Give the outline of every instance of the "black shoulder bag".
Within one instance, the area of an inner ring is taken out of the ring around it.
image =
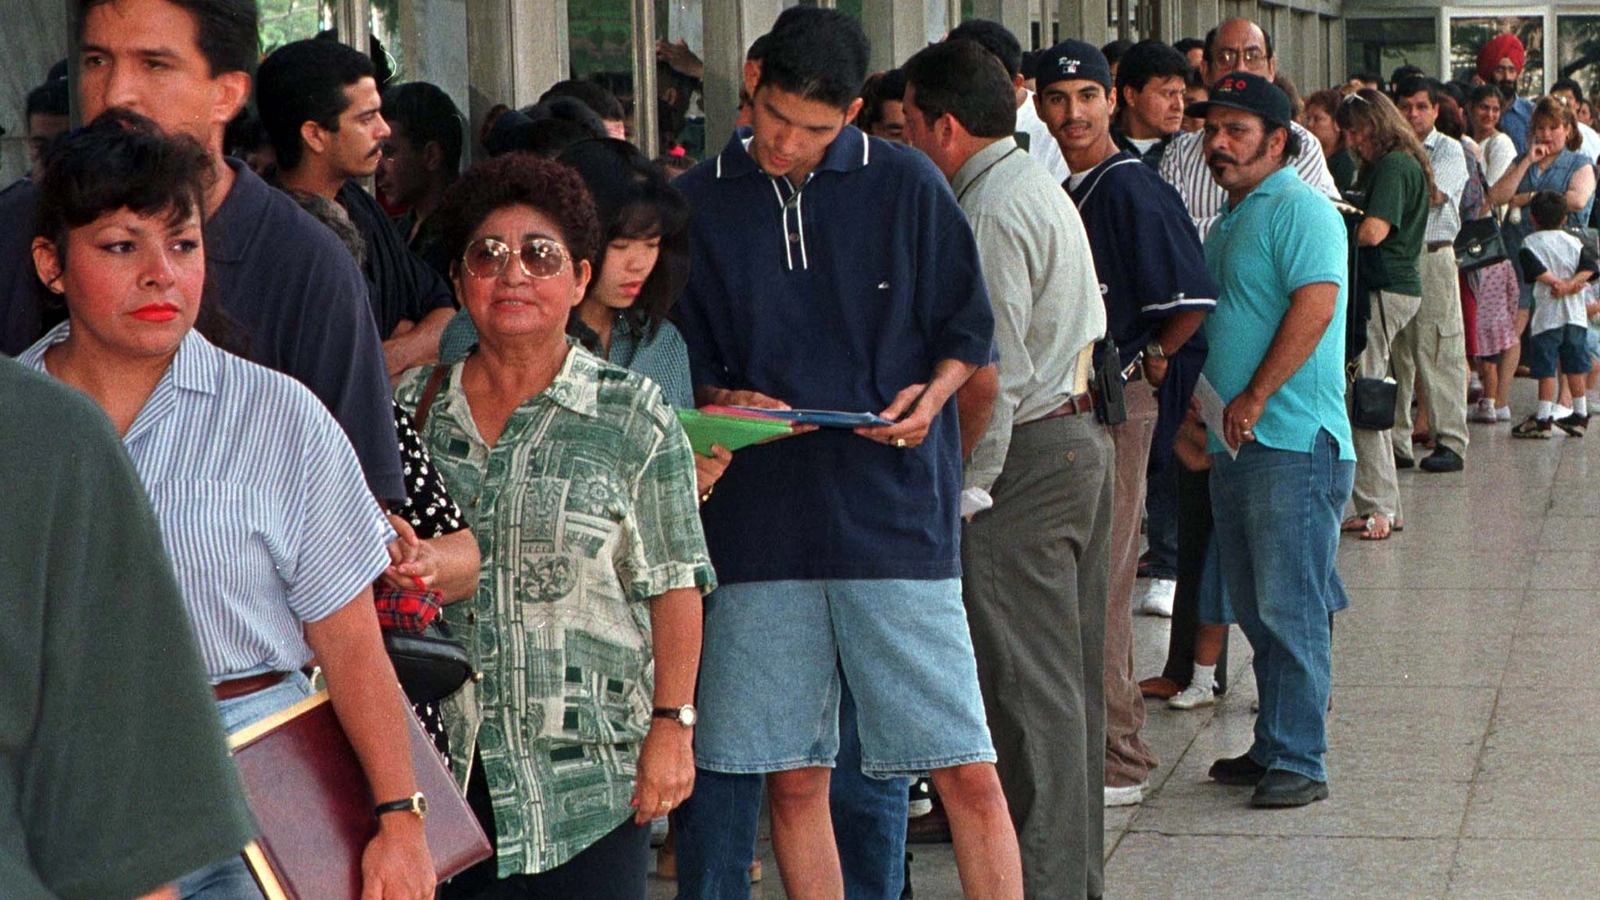
[[[1355,373],[1359,361],[1352,360],[1350,364],[1351,384],[1348,400],[1350,418],[1353,427],[1365,430],[1382,431],[1391,429],[1394,424],[1398,385],[1392,377],[1392,361],[1386,359],[1386,376],[1382,378],[1359,377]],[[1387,334],[1386,318],[1380,292],[1373,292],[1383,332]]]

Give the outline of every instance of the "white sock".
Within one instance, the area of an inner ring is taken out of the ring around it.
[[[1588,416],[1588,411],[1587,396],[1574,396],[1573,405],[1574,413],[1579,416]]]
[[[1550,419],[1553,415],[1553,401],[1541,401],[1538,401],[1536,414],[1536,418],[1540,420]]]
[[[1191,685],[1201,685],[1214,688],[1216,684],[1214,677],[1215,671],[1215,665],[1204,666],[1197,663],[1194,666],[1194,672]]]
[[[1509,417],[1509,405],[1494,408],[1496,413],[1497,417],[1503,414]]]

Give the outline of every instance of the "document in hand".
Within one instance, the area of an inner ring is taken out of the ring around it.
[[[710,457],[713,444],[732,451],[766,440],[787,434],[793,429],[788,421],[762,416],[754,416],[721,411],[734,409],[723,407],[708,407],[700,409],[683,409],[677,411],[677,416],[685,431],[695,452]]]
[[[809,409],[789,409],[785,410],[748,407],[731,407],[730,409],[745,413],[787,420],[800,425],[813,425],[823,428],[851,429],[892,425],[892,421],[872,413]]]
[[[245,859],[267,900],[360,900],[362,887],[361,858],[366,845],[377,832],[376,805],[357,757],[337,719],[326,692],[321,692],[230,736],[229,743],[261,835],[245,849]],[[437,877],[441,881],[492,855],[492,849],[448,770],[414,716],[406,715],[417,786],[429,803],[423,826]]]

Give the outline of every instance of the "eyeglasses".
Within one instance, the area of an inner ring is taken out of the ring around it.
[[[474,277],[485,279],[497,278],[505,271],[513,255],[517,256],[522,272],[530,278],[545,279],[557,276],[566,268],[570,259],[567,249],[559,242],[551,238],[536,237],[525,240],[516,254],[512,247],[500,240],[490,237],[482,237],[470,242],[461,258],[466,272]]]
[[[1370,102],[1358,92],[1354,92],[1345,96],[1342,102],[1348,104],[1358,102],[1370,105]]]
[[[1268,58],[1267,52],[1259,47],[1251,46],[1241,51],[1230,48],[1218,49],[1214,55],[1217,61],[1223,65],[1232,66],[1237,65],[1242,57],[1245,65],[1257,65]]]

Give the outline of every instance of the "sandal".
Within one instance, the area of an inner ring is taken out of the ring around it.
[[[1341,524],[1340,528],[1341,532],[1348,533],[1361,532],[1366,530],[1368,518],[1362,515],[1356,515],[1345,519]]]

